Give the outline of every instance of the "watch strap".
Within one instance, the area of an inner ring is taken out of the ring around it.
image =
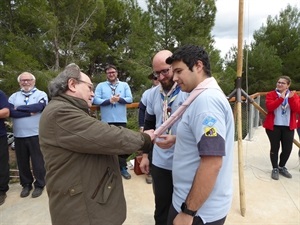
[[[184,213],[194,217],[196,215],[197,211],[193,211],[189,209],[188,208],[185,202],[183,202],[181,206],[181,211]]]

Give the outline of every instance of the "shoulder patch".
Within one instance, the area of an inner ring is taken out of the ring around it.
[[[210,116],[208,116],[203,120],[202,124],[206,126],[212,127],[217,121],[216,119]]]
[[[216,137],[217,136],[217,132],[216,128],[212,127],[205,127],[204,130],[204,135],[208,137]]]

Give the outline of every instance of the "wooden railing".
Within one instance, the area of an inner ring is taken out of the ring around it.
[[[133,108],[138,108],[139,102],[133,102],[135,103],[127,104],[126,103],[126,107],[130,109]],[[90,110],[94,112],[95,111],[99,111],[100,109],[99,105],[92,105],[90,108]]]

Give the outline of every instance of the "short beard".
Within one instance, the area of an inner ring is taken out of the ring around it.
[[[161,83],[162,89],[166,91],[172,90],[171,89],[173,86],[175,82],[174,83],[173,79],[169,80],[169,81],[165,83]]]

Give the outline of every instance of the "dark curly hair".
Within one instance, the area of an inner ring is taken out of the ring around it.
[[[203,63],[204,67],[204,71],[208,77],[212,77],[211,72],[209,57],[208,54],[204,49],[203,47],[194,45],[184,45],[176,50],[173,55],[167,58],[166,61],[167,64],[171,64],[175,61],[183,61],[188,67],[192,72],[193,70],[193,66],[196,65],[198,60],[199,60]]]

